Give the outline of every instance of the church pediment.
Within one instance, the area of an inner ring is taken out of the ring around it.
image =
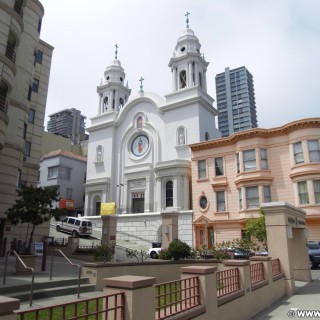
[[[194,221],[193,220],[193,224],[198,224],[200,225],[213,223],[214,222],[203,215],[202,214],[199,218]]]

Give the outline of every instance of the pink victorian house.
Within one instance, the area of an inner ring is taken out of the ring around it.
[[[320,240],[320,118],[309,118],[292,122],[279,127],[268,129],[262,129],[258,128],[235,133],[228,137],[203,142],[190,145],[192,153],[192,181],[194,217],[193,221],[194,245],[200,247],[205,244],[210,247],[215,243],[241,238],[246,219],[250,217],[258,217],[260,203],[269,202],[284,202],[305,210],[307,214],[307,227],[309,231],[309,240]]]

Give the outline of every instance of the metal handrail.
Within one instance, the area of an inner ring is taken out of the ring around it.
[[[34,284],[34,268],[30,267],[27,267],[23,261],[20,257],[15,250],[9,250],[7,253],[5,261],[5,266],[3,280],[3,285],[5,285],[6,279],[7,265],[8,257],[9,253],[13,253],[22,265],[25,268],[23,269],[30,270],[32,273],[32,277],[30,295],[30,308],[32,305],[33,294]]]
[[[52,251],[58,252],[73,266],[78,268],[79,269],[78,280],[78,286],[77,293],[79,299],[80,297],[80,286],[81,270],[81,266],[77,264],[72,263],[64,253],[59,249],[56,249]],[[52,280],[53,266],[53,259],[54,255],[53,252],[52,252],[51,259],[50,277],[50,280]]]

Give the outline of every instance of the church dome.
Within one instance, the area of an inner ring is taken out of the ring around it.
[[[120,60],[116,59],[115,59],[110,63],[110,67],[113,66],[121,67],[121,63]]]
[[[195,35],[193,30],[189,28],[187,28],[183,30],[182,34],[178,39],[175,49],[175,56],[177,57],[185,55],[187,53],[200,53],[201,44],[200,44],[199,40]]]

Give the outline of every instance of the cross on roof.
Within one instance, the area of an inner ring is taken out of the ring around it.
[[[189,28],[189,17],[190,13],[188,12],[187,11],[185,15],[186,17],[186,27]]]
[[[142,77],[139,79],[140,83],[140,92],[143,92],[143,82],[144,78]]]
[[[118,45],[116,43],[115,45],[116,49],[115,53],[115,59],[117,59],[118,50],[117,49],[118,49]]]

